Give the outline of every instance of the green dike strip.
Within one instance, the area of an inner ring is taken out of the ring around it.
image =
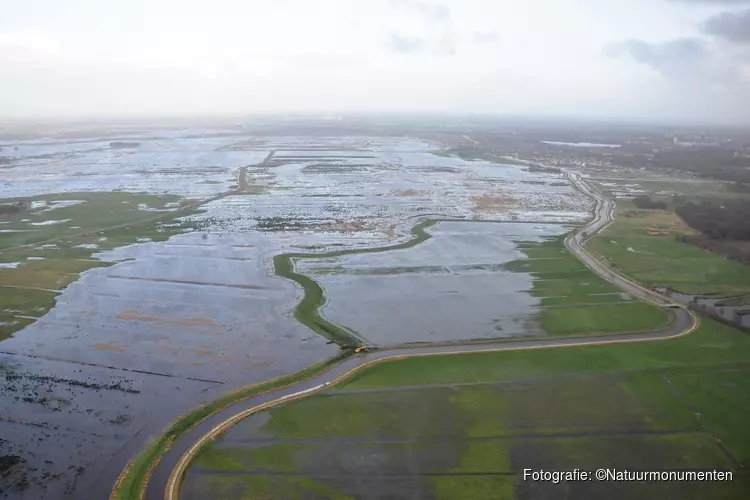
[[[289,279],[297,283],[303,288],[304,296],[294,309],[294,315],[297,320],[322,336],[344,347],[351,348],[362,345],[362,341],[351,331],[326,319],[320,314],[319,309],[325,302],[324,292],[320,285],[313,279],[295,271],[294,262],[299,259],[316,259],[333,258],[351,254],[377,253],[410,248],[430,238],[430,234],[425,230],[438,223],[438,219],[430,219],[418,223],[412,227],[411,232],[413,238],[405,242],[394,245],[362,249],[339,250],[325,253],[295,253],[279,254],[274,257],[274,267],[276,275]]]
[[[263,393],[288,387],[324,372],[348,358],[348,353],[342,353],[324,362],[305,369],[295,374],[256,384],[227,393],[216,400],[199,407],[182,416],[178,417],[159,437],[149,442],[143,450],[127,464],[118,478],[110,496],[110,500],[131,500],[144,498],[147,484],[151,474],[163,456],[177,440],[193,429],[196,425],[227,407]]]

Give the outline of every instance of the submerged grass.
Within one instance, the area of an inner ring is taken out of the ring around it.
[[[750,467],[750,436],[746,429],[747,416],[750,415],[750,369],[744,368],[708,372],[677,374],[667,374],[668,379],[679,395],[684,397],[687,405],[700,413],[699,419],[708,428],[715,438],[726,446],[733,459],[744,468]]]
[[[269,476],[265,475],[233,476],[220,473],[216,474],[205,474],[200,476],[201,481],[196,483],[195,491],[183,497],[187,500],[196,499],[219,498],[235,500],[280,499],[298,499],[356,500],[354,496],[345,495],[334,488],[325,484],[320,480],[311,478],[290,476]]]

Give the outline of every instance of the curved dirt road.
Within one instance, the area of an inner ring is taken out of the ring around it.
[[[699,318],[684,307],[669,308],[674,320],[668,327],[658,332],[577,338],[548,339],[461,345],[404,348],[371,352],[348,359],[319,375],[288,387],[262,394],[231,406],[203,421],[172,445],[154,470],[146,489],[145,498],[149,500],[177,500],[179,496],[179,487],[185,471],[191,460],[204,443],[209,442],[237,422],[259,411],[316,393],[344,380],[362,369],[387,360],[421,356],[534,349],[560,348],[586,345],[652,341],[678,337],[689,334],[699,326]],[[575,187],[597,201],[592,221],[566,238],[565,245],[596,273],[639,299],[658,305],[670,304],[669,299],[645,288],[615,272],[604,262],[585,247],[585,241],[613,221],[614,202],[603,197],[576,173],[564,172]]]

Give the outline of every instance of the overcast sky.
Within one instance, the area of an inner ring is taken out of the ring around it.
[[[750,0],[126,0],[0,0],[0,117],[232,114],[259,112],[475,112],[511,114],[750,123]]]

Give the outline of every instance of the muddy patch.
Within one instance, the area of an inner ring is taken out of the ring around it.
[[[217,324],[212,320],[208,318],[198,318],[176,319],[165,318],[135,310],[127,310],[115,315],[119,319],[134,321],[138,321],[159,323],[170,324],[189,328],[193,327],[198,328],[220,328],[222,325]]]
[[[96,343],[91,346],[95,350],[103,350],[116,351],[121,352],[125,350],[124,348],[120,346],[113,343],[103,342],[105,343]]]
[[[429,190],[419,189],[398,189],[391,192],[391,196],[406,197],[424,197],[429,196],[433,193]]]

